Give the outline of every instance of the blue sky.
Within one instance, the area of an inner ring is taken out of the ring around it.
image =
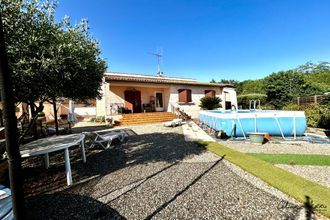
[[[201,0],[197,1],[191,0],[99,0],[69,1],[59,0],[56,16],[58,20],[67,14],[73,23],[79,22],[83,17],[88,19],[93,37],[99,40],[102,52],[102,57],[108,61],[108,70],[113,71],[148,74],[155,74],[157,70],[156,58],[148,53],[162,47],[164,55],[162,69],[166,75],[193,78],[202,81],[229,79],[244,80],[261,78],[271,73],[296,67],[309,61],[330,61],[330,0]]]

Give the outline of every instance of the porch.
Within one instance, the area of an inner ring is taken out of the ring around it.
[[[170,94],[170,90],[168,85],[162,85],[138,84],[140,85],[135,84],[131,86],[127,83],[123,84],[119,83],[111,83],[107,92],[106,105],[109,109],[106,109],[108,115],[116,115],[132,113],[160,112],[167,112],[169,105]]]

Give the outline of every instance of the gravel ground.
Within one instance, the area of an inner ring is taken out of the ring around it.
[[[289,171],[293,173],[301,176],[305,178],[320,184],[330,187],[330,166],[321,166],[301,165],[291,165],[281,164],[277,164],[276,166]]]
[[[294,219],[299,218],[300,207],[291,200],[268,186],[268,190],[261,187],[253,179],[245,178],[246,174],[239,175],[231,164],[193,143],[184,141],[181,127],[173,128],[165,128],[158,124],[133,126],[127,131],[130,135],[127,142],[121,144],[117,144],[112,148],[104,151],[97,149],[89,150],[86,165],[78,160],[72,164],[75,184],[71,187],[65,187],[65,180],[63,162],[47,171],[43,172],[41,168],[33,173],[33,177],[27,178],[26,189],[31,189],[27,201],[28,215],[30,219],[141,219],[145,218],[160,219],[265,219]],[[43,190],[35,191],[31,190],[36,186],[43,186]],[[72,158],[80,158],[78,152],[72,152]],[[50,160],[61,159],[63,155],[54,155],[55,159]],[[288,202],[286,207],[278,208],[286,201]],[[62,180],[58,182],[51,181],[57,178]],[[33,169],[26,164],[25,169]]]
[[[260,144],[254,144],[250,142],[242,141],[221,141],[221,143],[235,150],[248,153],[280,153],[303,154],[315,154],[330,155],[330,144],[321,144],[298,141],[294,142],[290,141],[284,142],[270,142],[262,145]]]

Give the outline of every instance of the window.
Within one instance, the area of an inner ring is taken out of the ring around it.
[[[191,90],[189,89],[180,89],[178,90],[179,96],[179,102],[182,103],[187,103],[192,101],[191,92]]]
[[[204,91],[205,95],[205,96],[214,97],[215,97],[216,92],[214,91],[216,90],[206,90]]]

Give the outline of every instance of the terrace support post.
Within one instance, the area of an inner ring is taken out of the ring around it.
[[[300,105],[300,97],[297,97],[297,105]]]
[[[317,95],[315,95],[314,98],[314,103],[317,104]]]
[[[53,97],[53,105],[54,117],[55,129],[57,137],[59,134],[58,121],[57,112],[56,103],[56,99],[57,98]]]
[[[12,198],[13,213],[16,220],[25,219],[25,206],[24,202],[23,181],[21,173],[21,157],[19,149],[18,141],[17,126],[17,119],[15,113],[15,105],[13,93],[13,89],[12,82],[6,49],[2,21],[2,15],[0,10],[0,79],[1,95],[3,106],[5,127],[6,143],[6,148],[8,160],[9,168],[9,175]]]

